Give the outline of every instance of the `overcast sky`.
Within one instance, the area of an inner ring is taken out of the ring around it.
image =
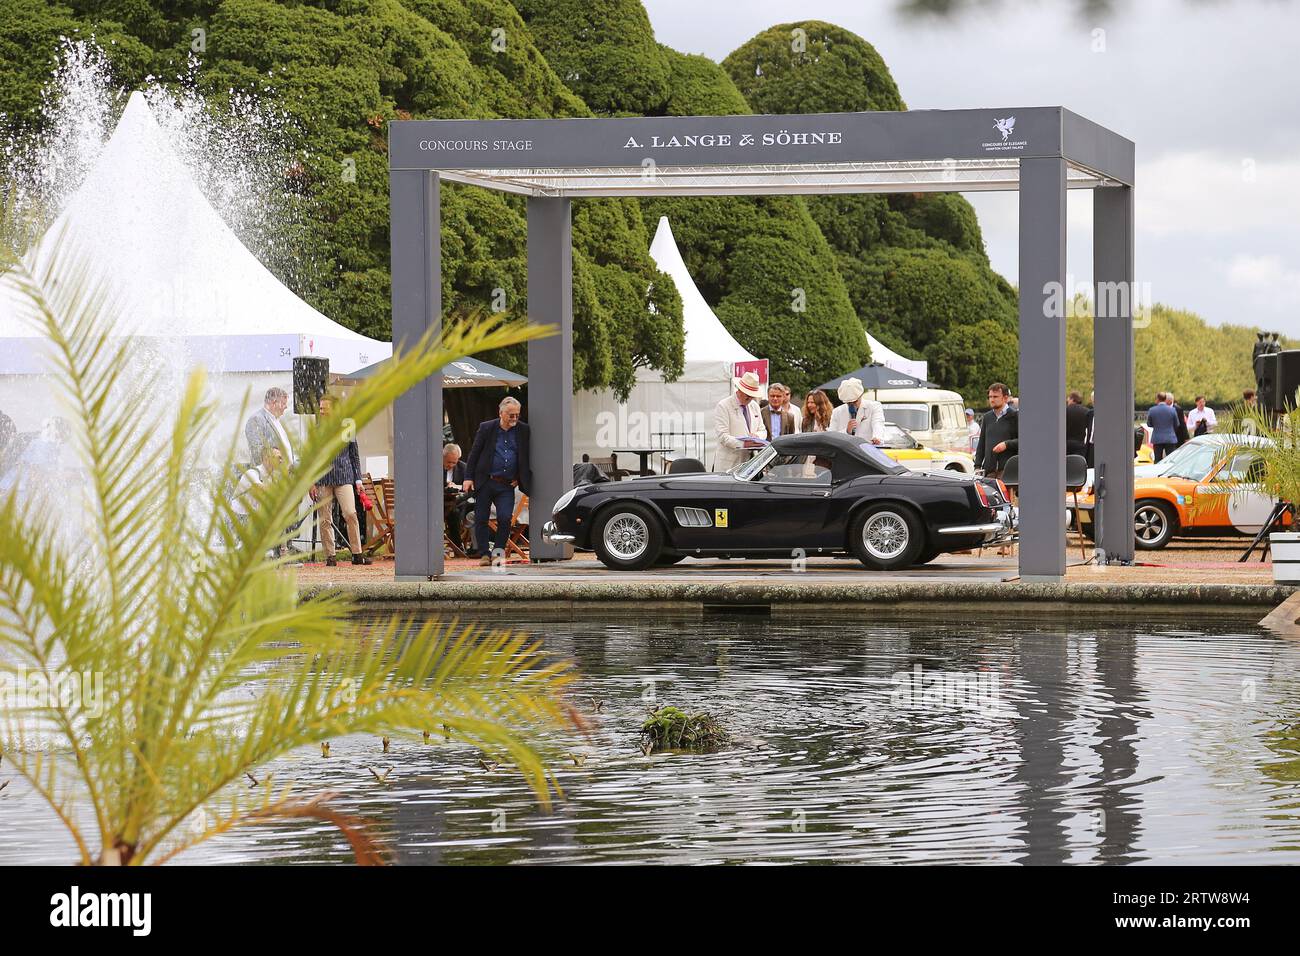
[[[986,0],[986,7],[945,21],[917,20],[897,15],[894,0],[750,0],[710,4],[692,0],[645,0],[658,40],[682,52],[703,53],[719,61],[748,38],[772,25],[806,19],[826,20],[853,31],[873,44],[886,60],[909,108],[995,108],[1061,105],[1133,139],[1137,148],[1136,276],[1154,300],[1197,312],[1213,323],[1250,323],[1300,336],[1300,0],[1117,0],[1116,11],[1101,17],[1080,15],[1075,0]],[[1016,195],[972,194],[994,268],[1014,282],[1017,274]],[[1091,197],[1085,190],[1070,193],[1068,269],[1079,283],[1091,279]]]

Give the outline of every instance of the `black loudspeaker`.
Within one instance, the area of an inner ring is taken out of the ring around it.
[[[1297,407],[1297,390],[1300,390],[1300,349],[1282,350],[1275,354],[1276,363],[1276,386],[1278,405],[1274,406],[1279,410]]]
[[[329,359],[321,357],[300,356],[293,358],[293,384],[294,414],[317,414],[320,399],[326,393],[329,371]]]

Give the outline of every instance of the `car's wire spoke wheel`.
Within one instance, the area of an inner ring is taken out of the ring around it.
[[[892,511],[880,511],[870,516],[863,526],[862,535],[863,545],[869,554],[882,561],[891,561],[897,558],[907,549],[910,542],[910,531],[907,523],[902,516]]]
[[[617,558],[626,561],[634,561],[646,551],[649,541],[649,529],[644,519],[636,514],[623,512],[614,516],[606,523],[603,533],[603,539],[606,549]]]

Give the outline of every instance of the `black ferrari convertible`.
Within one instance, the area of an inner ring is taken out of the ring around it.
[[[765,558],[851,554],[873,570],[891,570],[928,562],[938,554],[1003,543],[1015,535],[1016,516],[1003,485],[994,480],[948,472],[917,473],[899,465],[870,445],[841,432],[782,435],[732,472],[675,474],[580,486],[560,497],[543,531],[547,539],[593,550],[607,567],[628,571],[675,563],[687,556]]]

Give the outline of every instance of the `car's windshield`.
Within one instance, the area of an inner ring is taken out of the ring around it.
[[[915,438],[905,429],[892,422],[885,422],[884,427],[884,437],[880,447],[899,449],[914,449],[920,445]]]
[[[1167,455],[1159,462],[1149,466],[1155,474],[1167,474],[1172,469],[1181,467],[1182,463],[1186,462],[1200,450],[1211,446],[1212,443],[1205,441],[1193,441],[1183,445]]]
[[[1162,470],[1161,474],[1166,477],[1179,478],[1194,481],[1204,480],[1222,454],[1223,449],[1216,445],[1203,444],[1190,447],[1190,451],[1176,462]]]
[[[928,405],[921,404],[911,405],[883,403],[884,413],[889,421],[911,431],[924,431],[930,429],[930,411]]]
[[[744,480],[787,483],[800,483],[829,484],[831,480],[830,459],[803,455],[780,455],[770,448],[757,455],[735,473]]]
[[[775,449],[769,445],[751,456],[749,460],[735,467],[732,472],[735,476],[744,480],[749,480],[761,472],[776,455]]]

